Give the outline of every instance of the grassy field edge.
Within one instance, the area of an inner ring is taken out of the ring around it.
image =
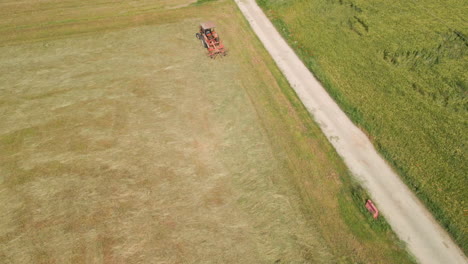
[[[284,160],[283,149],[290,147],[294,148],[304,143],[304,140],[313,140],[331,161],[337,169],[340,183],[340,190],[337,197],[341,212],[340,216],[354,234],[361,239],[368,236],[366,228],[371,229],[377,239],[383,239],[385,243],[394,244],[405,253],[396,257],[401,261],[408,261],[408,263],[416,263],[414,257],[407,251],[406,244],[396,236],[391,227],[382,215],[375,221],[364,207],[366,200],[372,198],[369,194],[355,178],[345,165],[342,159],[330,143],[304,105],[276,63],[267,52],[260,39],[255,35],[256,43],[269,59],[264,61],[278,84],[282,94],[287,98],[289,110],[288,114],[294,116],[294,121],[300,123],[301,127],[298,132],[291,131],[291,128],[271,129],[275,127],[263,112],[262,108],[269,104],[261,102],[255,92],[247,90],[250,100],[257,110],[258,116],[274,147],[279,142],[274,139],[280,136],[284,138],[284,129],[290,131],[291,141],[275,149],[274,153],[279,160]],[[298,191],[304,204],[301,208],[308,217],[317,213],[317,205],[307,185],[301,176],[295,175],[299,169],[304,174],[304,168],[299,168],[294,164],[290,164],[290,160],[283,163],[293,177],[289,179],[293,187]],[[348,256],[346,250],[340,251],[330,240],[326,229],[319,228],[322,232],[322,236],[328,237],[329,246],[335,249],[337,255],[344,254],[339,263],[359,261]],[[298,153],[294,150],[296,155],[307,155],[307,153]],[[248,21],[243,17],[244,25],[248,25]],[[307,169],[309,164],[302,164]],[[287,121],[285,115],[283,121]]]

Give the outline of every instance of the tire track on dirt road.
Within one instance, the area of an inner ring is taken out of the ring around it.
[[[407,243],[408,249],[420,263],[449,264],[468,263],[467,259],[464,254],[435,220],[429,212],[376,151],[370,141],[362,131],[354,125],[313,76],[277,31],[254,0],[234,0],[265,47],[271,55],[303,103],[314,118],[353,174],[368,191],[393,229],[400,239]]]

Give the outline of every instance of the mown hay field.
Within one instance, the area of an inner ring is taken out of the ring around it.
[[[352,120],[367,133],[378,150],[393,166],[408,185],[426,205],[462,248],[468,254],[468,227],[467,223],[468,195],[466,188],[468,181],[467,135],[468,123],[468,24],[466,20],[466,2],[457,0],[449,1],[370,1],[356,0],[304,1],[300,0],[282,1],[258,0],[278,29],[309,68],[313,72]]]
[[[232,1],[211,1],[197,4],[192,1],[47,1],[5,1],[1,2],[0,41],[0,263],[359,263],[411,263],[404,246],[396,238],[383,219],[374,222],[363,208],[364,192],[352,182],[344,165],[308,114],[255,36]],[[194,36],[198,23],[210,18],[218,22],[220,34],[229,50],[229,57],[211,61]]]

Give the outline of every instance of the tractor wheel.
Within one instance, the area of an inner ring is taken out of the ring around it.
[[[208,46],[205,41],[204,39],[200,39],[201,42],[204,48],[208,48]]]
[[[201,39],[201,37],[200,33],[196,33],[195,35],[197,39]]]

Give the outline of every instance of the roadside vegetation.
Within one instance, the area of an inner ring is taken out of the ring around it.
[[[468,128],[468,24],[466,20],[466,3],[462,1],[379,1],[350,0],[308,1],[299,0],[285,1],[257,0],[282,35],[353,121],[365,131],[381,154],[391,163],[407,184],[425,204],[461,247],[468,254],[468,227],[467,222],[468,196],[466,191],[468,164],[467,152]]]
[[[2,1],[0,8],[0,159],[0,263],[13,263],[256,263],[413,263],[404,246],[396,237],[383,218],[374,221],[364,208],[366,194],[351,178],[342,161],[323,135],[252,31],[232,1],[168,1],[40,1],[31,1]],[[220,35],[229,50],[229,56],[211,61],[194,36],[199,22],[209,19],[217,21]]]

